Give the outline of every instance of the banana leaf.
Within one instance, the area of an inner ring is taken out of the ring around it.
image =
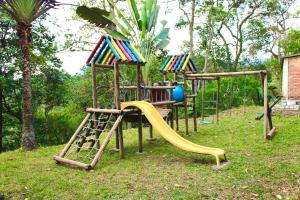
[[[133,29],[126,17],[125,18],[121,11],[117,8],[117,6],[114,2],[113,0],[108,0],[109,3],[113,6],[115,11],[116,11],[118,18],[122,20],[127,27],[129,29],[130,29],[131,32]]]
[[[153,7],[154,6],[153,3],[154,3],[153,0],[148,0],[145,2],[147,13],[148,18],[151,14],[153,9]],[[148,28],[148,23],[147,26]]]
[[[158,35],[155,37],[159,40],[161,40],[168,37],[170,30],[170,28],[162,28]]]
[[[111,13],[105,10],[94,7],[92,7],[90,8],[85,6],[78,6],[76,10],[77,15],[86,20],[94,24],[99,27],[103,28],[109,26],[114,25],[114,23],[110,20],[107,18],[110,14]]]
[[[158,7],[156,6],[152,12],[150,16],[150,18],[148,24],[147,31],[150,32],[154,26],[155,25],[155,21],[157,17],[158,11],[157,12]]]
[[[113,22],[117,27],[118,28],[120,29],[122,33],[126,35],[130,35],[130,32],[127,31],[129,30],[117,21],[119,20],[117,20],[111,16],[106,17],[105,15],[105,19],[106,18]]]
[[[163,39],[165,40],[160,40],[157,45],[156,45],[158,49],[162,49],[166,48],[166,47],[170,42],[170,40],[168,39]]]
[[[130,10],[132,15],[134,16],[137,26],[138,24],[138,28],[141,32],[142,28],[142,22],[140,18],[140,15],[138,10],[137,5],[135,0],[127,0],[129,7]]]
[[[158,4],[156,11],[156,15],[154,23],[154,27],[157,23],[158,15],[159,14],[160,6]]]
[[[105,32],[112,36],[112,37],[124,40],[128,40],[126,39],[128,38],[121,33],[116,30],[109,28],[104,28]]]
[[[147,13],[146,6],[145,3],[142,9],[142,29],[141,38],[144,39],[145,39],[147,27]]]

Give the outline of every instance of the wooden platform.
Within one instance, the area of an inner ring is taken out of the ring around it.
[[[129,122],[137,122],[138,120],[138,112],[129,112],[131,113],[126,113],[123,119],[124,121]],[[161,108],[156,108],[163,118],[166,119],[170,113],[171,111],[171,109]],[[142,122],[145,123],[149,123],[147,119],[142,112]]]

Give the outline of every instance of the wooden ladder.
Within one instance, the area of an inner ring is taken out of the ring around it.
[[[54,156],[54,158],[58,164],[63,164],[75,167],[77,167],[89,170],[94,168],[99,160],[103,155],[104,151],[111,139],[113,135],[122,121],[124,115],[121,110],[113,109],[100,109],[88,108],[87,111],[88,112],[86,116],[67,144],[58,156]],[[88,155],[92,154],[93,150],[96,150],[93,157],[91,162],[88,164],[85,163],[72,158],[68,158],[68,155],[78,153],[85,150]],[[103,132],[107,132],[106,137],[100,145],[100,136]],[[116,120],[112,123],[112,127],[110,129],[107,127],[112,118]],[[91,144],[87,147],[83,145],[87,143]]]

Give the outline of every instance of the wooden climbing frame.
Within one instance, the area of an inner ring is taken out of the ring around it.
[[[260,75],[261,77],[262,82],[262,86],[264,93],[264,111],[263,115],[264,119],[264,138],[270,140],[274,135],[276,129],[273,126],[272,121],[269,104],[268,103],[268,98],[267,71],[263,70],[259,71],[251,71],[231,72],[212,73],[194,74],[185,74],[187,80],[192,80],[204,78],[215,78],[228,77],[232,77],[244,75]]]

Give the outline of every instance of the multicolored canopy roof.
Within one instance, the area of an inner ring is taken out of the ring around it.
[[[103,35],[97,44],[86,62],[86,64],[91,64],[91,62],[95,63],[96,64],[104,64],[111,65],[115,60],[121,63],[132,64],[142,64],[146,63],[145,59],[144,58],[141,54],[134,46],[134,45],[127,41],[114,38],[108,35]]]
[[[197,68],[196,68],[194,63],[191,58],[191,54],[184,54],[180,55],[171,55],[167,56],[167,58],[160,69],[161,72],[184,72],[186,71],[197,72]]]

